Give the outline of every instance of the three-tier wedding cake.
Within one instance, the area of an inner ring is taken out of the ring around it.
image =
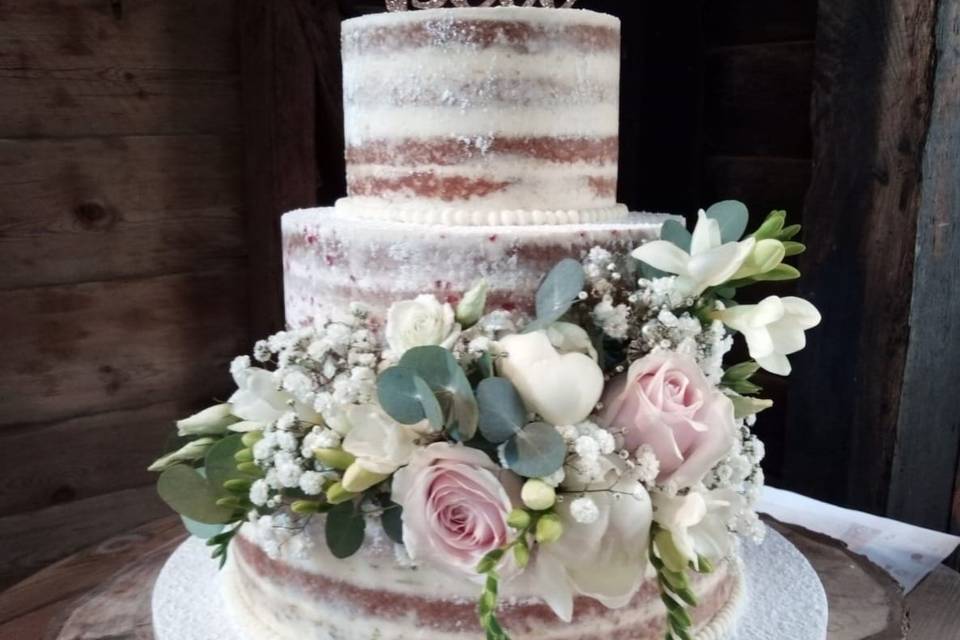
[[[746,207],[730,200],[700,213],[692,234],[678,217],[633,213],[616,201],[619,145],[620,24],[617,18],[585,10],[500,7],[392,12],[348,20],[343,25],[344,97],[348,196],[331,207],[291,212],[282,218],[287,331],[269,337],[230,366],[239,390],[228,401],[177,423],[183,446],[157,461],[160,493],[224,561],[223,590],[232,617],[247,639],[319,640],[570,639],[724,638],[744,596],[735,536],[763,533],[751,506],[762,483],[762,444],[749,432],[757,413],[770,405],[751,378],[761,368],[782,376],[820,315],[804,300],[771,296],[758,305],[733,305],[737,288],[796,275],[782,259],[803,249],[778,211],[748,236]],[[723,361],[737,331],[746,338],[752,360],[725,367]]]

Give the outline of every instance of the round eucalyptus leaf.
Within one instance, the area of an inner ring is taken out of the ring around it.
[[[661,230],[660,239],[670,242],[686,252],[690,253],[692,238],[691,233],[680,222],[671,219],[667,221],[662,225]]]
[[[247,479],[251,478],[237,469],[237,462],[234,456],[239,450],[247,448],[242,444],[242,434],[236,434],[222,439],[213,446],[207,453],[205,460],[205,475],[213,489],[222,497],[229,494],[224,489],[224,485],[227,481],[237,479]]]
[[[577,299],[584,287],[585,281],[585,275],[581,264],[576,260],[568,258],[561,261],[549,272],[540,286],[536,295],[536,305],[537,325],[548,325],[560,319],[570,308]]]
[[[554,426],[539,422],[528,425],[504,444],[503,454],[509,468],[524,477],[537,478],[549,475],[562,467],[567,453],[565,441]]]
[[[400,360],[399,366],[413,371],[425,381],[434,395],[449,399],[443,406],[449,407],[450,412],[446,421],[447,428],[456,431],[463,440],[469,440],[475,435],[478,421],[478,410],[475,396],[465,373],[451,353],[442,347],[434,346],[423,346],[408,350]]]
[[[222,532],[224,528],[224,524],[207,524],[198,522],[184,516],[181,516],[184,526],[191,535],[202,540],[209,540]]]
[[[377,383],[377,390],[379,403],[386,413],[399,423],[409,425],[415,424],[427,418],[424,408],[426,401],[423,397],[423,388],[416,383],[417,374],[412,370],[404,367],[393,367],[383,372],[379,377]]]
[[[481,381],[477,388],[476,395],[479,408],[479,429],[484,438],[492,443],[498,444],[504,442],[521,430],[527,421],[527,412],[523,402],[512,383],[505,378],[493,377]]]
[[[341,559],[349,557],[358,551],[363,544],[365,528],[365,520],[363,515],[351,501],[336,506],[327,514],[325,526],[325,536],[328,547],[334,556]]]
[[[727,200],[712,205],[706,212],[707,217],[715,220],[719,223],[722,243],[739,241],[745,232],[749,219],[748,209],[741,201]]]
[[[197,470],[187,465],[176,465],[163,472],[158,479],[157,488],[160,497],[177,513],[190,519],[205,524],[220,524],[230,522],[233,518],[233,509],[217,506],[216,502],[221,496]]]
[[[420,403],[425,417],[433,428],[439,431],[443,426],[444,421],[442,408],[435,395],[426,382],[420,376],[415,376],[413,380],[418,399]]]

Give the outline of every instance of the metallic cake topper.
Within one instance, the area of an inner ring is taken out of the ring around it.
[[[392,12],[409,10],[412,3],[412,9],[429,9],[442,8],[448,4],[453,7],[469,7],[473,6],[488,7],[498,4],[502,6],[518,6],[530,7],[538,5],[545,8],[571,8],[577,0],[483,0],[479,3],[475,0],[472,4],[470,0],[386,0],[386,8]]]

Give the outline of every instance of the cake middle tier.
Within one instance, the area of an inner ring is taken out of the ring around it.
[[[556,263],[565,258],[580,259],[595,246],[622,253],[658,236],[661,224],[671,216],[641,213],[629,214],[616,221],[588,224],[493,226],[456,226],[416,224],[353,218],[328,207],[290,212],[283,217],[284,281],[287,324],[292,327],[306,326],[318,317],[345,308],[351,301],[368,304],[375,318],[382,319],[391,303],[429,293],[454,304],[476,282],[484,278],[489,286],[490,307],[532,311],[536,291],[543,277]]]

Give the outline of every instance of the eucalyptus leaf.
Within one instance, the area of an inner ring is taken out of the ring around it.
[[[521,398],[511,382],[505,378],[495,377],[483,380],[478,386],[476,393],[477,400],[479,407],[479,425],[480,431],[484,438],[492,443],[498,444],[504,442],[520,431],[527,422],[527,411]]]
[[[504,445],[503,454],[508,467],[519,475],[530,478],[538,478],[546,476],[562,468],[566,455],[566,444],[556,428],[546,423],[539,422],[528,425]]]
[[[706,212],[707,217],[717,221],[720,227],[721,239],[723,243],[740,241],[745,231],[749,220],[748,208],[741,202],[733,200],[727,200],[712,205]]]
[[[233,518],[234,510],[216,505],[220,495],[196,469],[186,465],[176,465],[163,472],[158,479],[157,489],[160,496],[176,513],[203,524],[220,524],[230,522]]]
[[[574,259],[568,258],[559,262],[546,276],[540,286],[536,295],[536,321],[526,328],[526,332],[542,328],[560,319],[571,307],[578,298],[585,285],[585,275],[581,264]]]
[[[414,370],[402,366],[389,368],[379,376],[377,383],[378,400],[386,413],[399,423],[407,425],[417,424],[425,419],[430,419],[432,425],[436,421],[442,424],[442,413],[436,398],[425,381],[419,378]]]
[[[689,254],[691,248],[692,236],[690,232],[678,221],[672,219],[666,221],[661,228],[660,239],[672,243]]]
[[[205,474],[212,488],[222,496],[227,495],[223,485],[230,480],[243,479],[249,479],[250,475],[240,472],[237,467],[237,462],[234,457],[236,453],[242,449],[246,448],[242,441],[242,434],[236,434],[224,438],[215,444],[207,453],[205,460]]]
[[[442,347],[434,346],[424,346],[411,349],[404,354],[399,363],[400,367],[412,370],[423,379],[435,395],[450,400],[444,404],[450,411],[446,421],[448,429],[456,431],[463,440],[469,440],[475,435],[478,423],[479,413],[473,391],[465,373],[451,353]]]
[[[225,528],[225,524],[207,524],[198,522],[184,516],[181,516],[184,526],[191,535],[202,540],[208,540],[220,534]]]
[[[363,544],[365,529],[365,519],[363,515],[355,506],[353,502],[345,502],[333,508],[326,516],[325,535],[328,548],[334,556],[341,559],[349,557],[358,551]]]
[[[381,518],[382,525],[385,532],[390,539],[398,544],[403,544],[403,524],[402,515],[403,511],[402,507],[391,501],[386,501]]]

